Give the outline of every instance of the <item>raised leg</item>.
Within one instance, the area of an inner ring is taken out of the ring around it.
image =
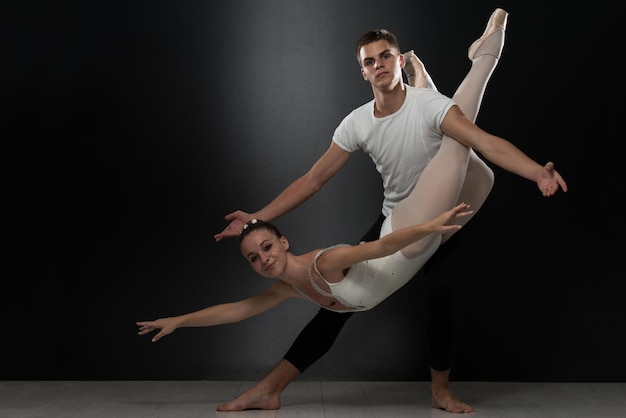
[[[470,203],[475,214],[485,200],[493,184],[493,175],[485,164],[481,162],[475,153],[448,136],[444,135],[440,149],[421,175],[412,193],[395,207],[392,218],[392,226],[394,230],[413,224],[427,221],[453,206],[463,198],[465,202]],[[469,119],[476,120],[486,86],[496,66],[504,44],[504,23],[506,23],[506,11],[503,25],[502,9],[497,9],[492,15],[483,36],[472,44],[473,56],[472,67],[458,88],[453,98],[460,108]],[[433,245],[440,245],[439,237],[433,235],[419,241],[404,249],[402,253],[409,257],[414,257],[423,253]],[[457,220],[460,224],[464,224],[472,217],[465,217]],[[468,175],[470,168],[472,172]]]
[[[428,72],[427,72],[423,63],[417,56],[413,50],[403,53],[405,60],[405,66],[403,69],[406,76],[408,84],[411,86],[421,88],[429,88],[437,91],[437,89],[433,81]]]

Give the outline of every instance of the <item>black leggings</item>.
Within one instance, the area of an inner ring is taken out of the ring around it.
[[[441,246],[423,267],[424,276],[428,283],[428,315],[427,338],[429,346],[430,365],[433,369],[441,371],[449,370],[452,365],[454,349],[454,337],[456,329],[456,319],[453,308],[452,299],[452,279],[458,264],[457,233],[453,238]],[[302,373],[312,364],[328,352],[347,320],[352,316],[354,312],[338,313],[321,308],[318,312],[300,333],[284,357]],[[385,217],[381,215],[359,242],[376,240],[379,236],[381,227]]]

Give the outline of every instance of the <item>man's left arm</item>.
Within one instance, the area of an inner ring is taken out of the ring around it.
[[[561,176],[554,168],[553,162],[542,165],[532,159],[510,142],[505,139],[491,134],[483,130],[468,119],[457,106],[453,106],[447,113],[441,125],[442,131],[462,144],[475,150],[488,160],[499,167],[536,183],[544,196],[550,196],[556,193],[560,187],[563,191],[567,191],[567,184]]]

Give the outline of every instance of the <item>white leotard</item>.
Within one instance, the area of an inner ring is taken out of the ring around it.
[[[334,283],[327,282],[317,268],[316,263],[319,257],[328,251],[338,246],[329,247],[318,252],[310,268],[309,275],[313,288],[324,296],[333,297],[345,306],[357,311],[369,310],[377,305],[407,283],[422,267],[439,246],[438,241],[418,257],[408,259],[399,251],[389,256],[361,262],[351,266],[346,275],[340,282]],[[331,291],[330,295],[318,287],[311,276],[313,271],[327,283]],[[383,223],[380,235],[381,237],[391,232],[391,214]],[[320,305],[326,309],[333,310],[329,307]]]

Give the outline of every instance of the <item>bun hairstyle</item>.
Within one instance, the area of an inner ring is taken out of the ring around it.
[[[261,220],[253,219],[245,224],[241,233],[238,240],[239,248],[245,237],[255,230],[264,229],[269,231],[273,234],[278,238],[280,238],[283,236],[276,226],[268,222]]]

